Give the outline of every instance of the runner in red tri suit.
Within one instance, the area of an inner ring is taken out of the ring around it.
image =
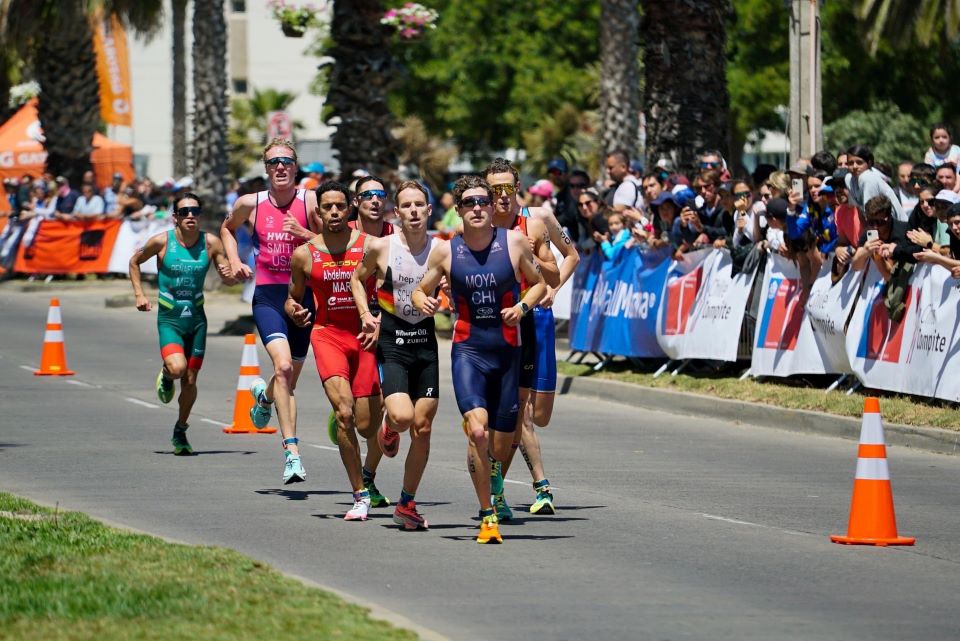
[[[316,191],[319,213],[322,223],[322,233],[294,251],[288,297],[285,306],[286,313],[298,326],[305,327],[311,323],[310,310],[299,302],[309,284],[315,299],[317,312],[313,324],[311,343],[319,374],[336,416],[341,457],[354,493],[354,505],[345,516],[345,520],[367,520],[371,497],[363,484],[357,432],[365,438],[375,437],[381,414],[380,382],[375,354],[376,334],[360,334],[360,318],[352,296],[350,281],[353,272],[363,259],[366,236],[361,232],[350,229],[346,223],[349,190],[339,182],[323,183]],[[368,297],[373,295],[373,282],[369,280]]]

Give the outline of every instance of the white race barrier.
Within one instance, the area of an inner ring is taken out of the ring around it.
[[[126,220],[121,223],[117,238],[108,265],[108,272],[115,273],[128,273],[130,259],[146,242],[153,235],[173,229],[173,223],[167,220],[132,221]],[[157,274],[156,257],[152,257],[140,266],[142,273],[151,274]]]

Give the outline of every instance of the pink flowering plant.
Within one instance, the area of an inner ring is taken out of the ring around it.
[[[427,29],[435,29],[439,15],[437,11],[414,2],[407,2],[400,7],[389,9],[384,15],[380,22],[385,25],[393,27],[400,38],[404,40],[413,40],[423,35]]]
[[[321,22],[320,17],[321,8],[313,4],[298,5],[287,0],[268,0],[267,5],[273,17],[286,27],[302,34],[309,28],[319,26]]]

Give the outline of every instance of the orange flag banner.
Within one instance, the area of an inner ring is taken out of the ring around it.
[[[127,37],[122,25],[116,17],[111,15],[107,17],[98,17],[93,19],[94,45],[97,56],[97,70],[100,92],[101,118],[108,124],[126,126],[132,126],[132,104]]]

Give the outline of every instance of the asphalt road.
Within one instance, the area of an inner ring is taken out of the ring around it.
[[[280,483],[282,457],[277,436],[225,436],[219,425],[230,420],[242,338],[211,336],[200,380],[200,395],[189,435],[198,456],[184,459],[168,453],[175,408],[158,404],[152,388],[159,363],[154,316],[127,309],[106,309],[102,288],[60,292],[72,378],[38,378],[27,371],[38,364],[49,295],[19,293],[6,286],[0,292],[0,489],[49,504],[80,510],[107,521],[186,542],[229,546],[289,572],[379,605],[451,639],[931,639],[960,638],[960,459],[903,448],[889,448],[900,532],[919,539],[913,548],[846,547],[830,543],[828,534],[845,532],[856,453],[854,442],[718,421],[705,416],[694,419],[568,396],[558,398],[553,425],[542,433],[546,463],[560,511],[553,517],[522,516],[503,527],[503,546],[476,546],[476,502],[465,469],[465,447],[445,364],[440,414],[435,426],[430,463],[417,499],[432,528],[423,534],[397,531],[387,510],[377,510],[366,524],[340,520],[350,503],[349,487],[337,453],[325,437],[326,401],[310,361],[297,392],[307,483],[284,487]],[[520,460],[509,475],[508,498],[521,510],[533,499],[527,471]],[[398,496],[402,463],[385,459],[377,483],[386,494]],[[213,332],[245,307],[212,299],[207,306]]]

